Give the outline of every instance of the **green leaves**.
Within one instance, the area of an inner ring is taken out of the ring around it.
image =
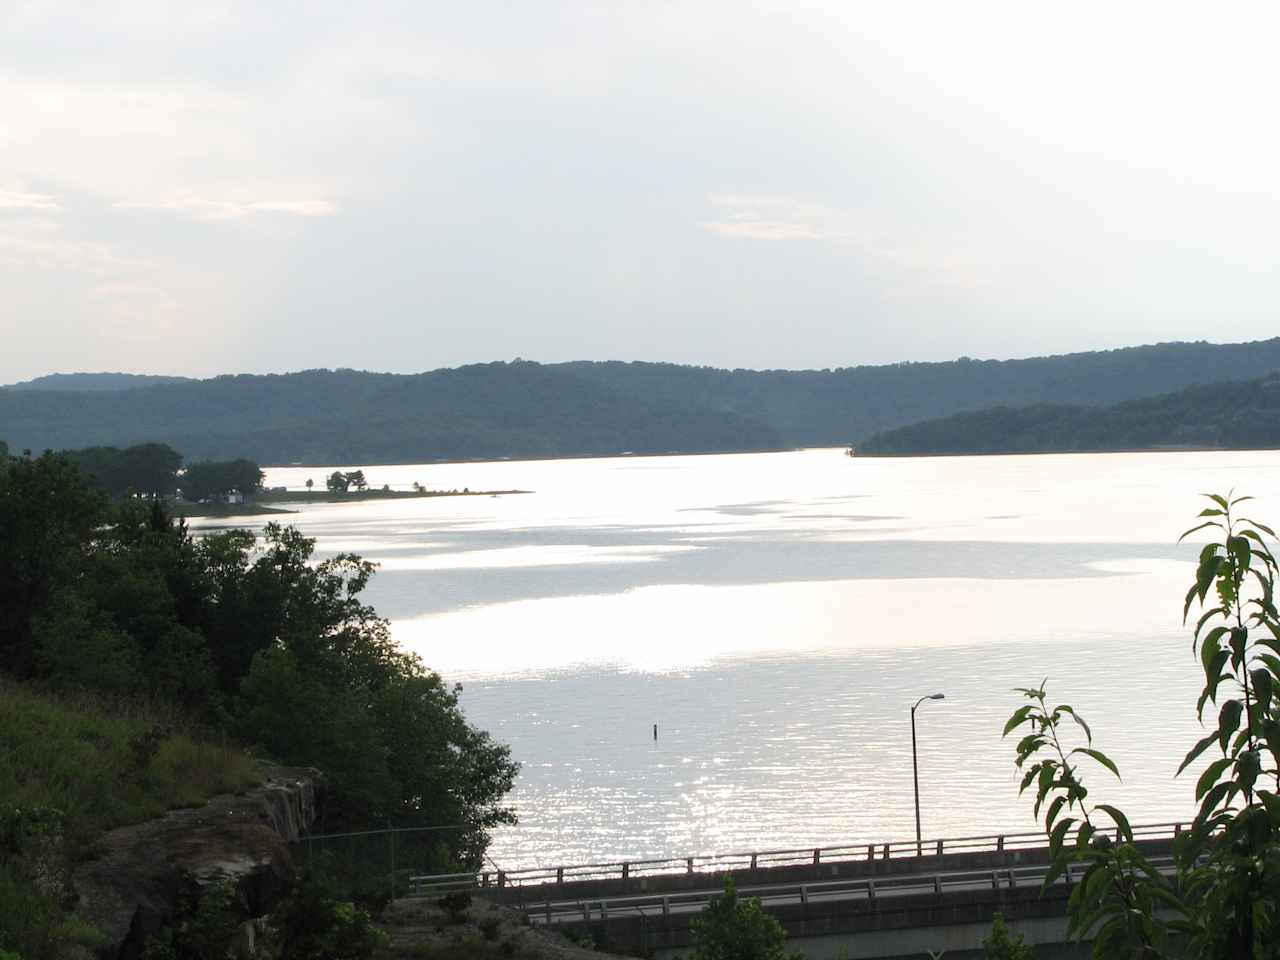
[[[1229,757],[1225,757],[1210,764],[1197,781],[1195,792],[1195,800],[1200,801],[1212,786],[1216,784],[1223,773],[1233,765],[1234,761]]]
[[[1127,842],[1132,842],[1133,838],[1132,830],[1128,820],[1124,813],[1117,808],[1113,806],[1105,804],[1096,804],[1095,809],[1105,812],[1115,823],[1123,837]]]
[[[1020,726],[1028,720],[1033,709],[1033,705],[1026,705],[1015,711],[1005,725],[1002,736],[1006,736],[1015,729]]]
[[[1100,751],[1090,748],[1077,748],[1071,751],[1071,755],[1078,754],[1083,754],[1088,756],[1095,760],[1111,771],[1118,779],[1121,779],[1119,771],[1115,763]]]
[[[1215,731],[1210,733],[1200,740],[1188,753],[1175,773],[1175,777],[1179,775],[1212,744],[1218,741],[1218,733]]]
[[[1068,704],[1049,708],[1044,687],[1019,691],[1030,700],[1012,716],[1005,732],[1028,726],[1017,746],[1017,765],[1024,770],[1023,789],[1036,785],[1036,815],[1043,809],[1050,856],[1046,885],[1058,879],[1072,862],[1088,866],[1068,899],[1068,934],[1093,939],[1096,958],[1165,957],[1171,931],[1182,937],[1187,957],[1262,956],[1254,947],[1280,941],[1280,661],[1280,615],[1275,604],[1275,579],[1280,569],[1266,537],[1275,537],[1270,528],[1233,514],[1238,505],[1250,498],[1215,495],[1182,539],[1200,530],[1213,529],[1216,540],[1200,547],[1194,578],[1184,600],[1184,623],[1195,603],[1200,605],[1191,641],[1205,678],[1195,709],[1200,716],[1209,701],[1217,705],[1217,722],[1192,746],[1177,769],[1179,775],[1215,744],[1221,752],[1197,777],[1194,794],[1199,807],[1194,823],[1174,843],[1179,876],[1174,884],[1141,855],[1125,812],[1112,805],[1087,803],[1088,792],[1074,764],[1086,756],[1120,776],[1115,764],[1093,745],[1092,731]],[[1085,744],[1069,748],[1064,742],[1062,721],[1069,716],[1078,724]],[[1099,820],[1108,817],[1114,830]]]
[[[1219,716],[1218,737],[1222,751],[1226,754],[1228,741],[1232,734],[1238,729],[1243,711],[1243,704],[1238,700],[1229,700],[1222,705]]]

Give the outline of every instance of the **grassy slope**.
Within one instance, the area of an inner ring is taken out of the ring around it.
[[[128,704],[110,705],[87,698],[47,696],[0,679],[0,950],[17,951],[25,960],[74,955],[73,943],[85,941],[85,933],[66,913],[59,890],[69,861],[91,854],[93,841],[110,828],[159,816],[170,808],[199,805],[215,794],[242,790],[262,780],[259,763],[239,750],[198,741],[167,712]],[[63,829],[50,840],[21,836],[15,856],[13,824],[22,823],[25,810],[59,810]]]

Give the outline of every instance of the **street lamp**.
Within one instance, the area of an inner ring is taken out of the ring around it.
[[[926,700],[941,700],[946,698],[942,692],[920,698],[911,709],[913,772],[917,845],[917,855],[922,856],[921,822],[920,815],[917,751],[915,717],[916,709]]]

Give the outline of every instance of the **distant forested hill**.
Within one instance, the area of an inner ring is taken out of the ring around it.
[[[123,447],[144,442],[168,443],[190,460],[246,457],[263,463],[300,462],[331,464],[478,458],[678,452],[708,452],[777,449],[785,443],[775,430],[736,414],[639,399],[536,363],[518,362],[478,365],[407,376],[340,370],[264,376],[232,376],[107,393],[0,389],[0,434],[13,450],[71,449],[103,445]]]
[[[858,455],[917,455],[1073,452],[1186,448],[1280,448],[1280,375],[1260,379],[1205,385],[1101,408],[1041,404],[1018,408],[998,407],[931,420],[874,435],[857,448]]]
[[[1194,384],[1262,376],[1280,368],[1280,337],[1271,340],[1241,344],[1171,343],[1105,351],[1002,361],[963,359],[951,362],[902,364],[807,371],[748,371],[634,362],[573,362],[556,368],[653,402],[676,402],[709,410],[731,411],[774,428],[793,446],[853,443],[883,430],[962,411],[1001,405],[1018,406],[1040,403],[1102,405],[1166,392]]]
[[[525,362],[483,364],[414,375],[322,370],[283,375],[222,377],[107,391],[0,388],[0,436],[13,451],[168,443],[191,460],[249,458],[266,464],[296,461],[324,464],[414,460],[642,453],[743,451],[857,442],[875,433],[924,420],[1000,405],[1105,405],[1204,383],[1258,377],[1280,369],[1280,339],[1243,344],[1180,343],[1010,361],[967,360],[808,371],[729,370],[658,363],[582,362],[548,365]]]
[[[170,376],[115,373],[82,373],[64,374],[56,373],[10,385],[7,389],[57,391],[91,391],[95,392],[124,390],[163,384],[190,382],[189,378]]]

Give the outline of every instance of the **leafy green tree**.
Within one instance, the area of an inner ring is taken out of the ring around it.
[[[89,558],[95,531],[106,520],[108,508],[104,495],[87,487],[73,461],[62,455],[47,453],[37,458],[8,458],[0,475],[0,603],[0,665],[13,676],[29,678],[35,670],[36,659],[32,639],[33,622],[65,584],[72,582]]]
[[[764,910],[758,898],[738,899],[732,876],[726,875],[724,879],[724,894],[711,899],[701,914],[692,920],[691,931],[694,960],[801,960],[802,955],[797,952],[788,953],[785,949],[786,932],[778,921]]]
[[[365,490],[368,484],[364,474],[362,470],[358,469],[345,475],[349,485],[355,486],[357,490],[361,491]]]
[[[1034,953],[1031,947],[1025,944],[1023,934],[1013,934],[1009,931],[1002,914],[997,912],[994,916],[990,934],[983,941],[983,947],[986,960],[1034,960]]]
[[[1216,727],[1189,750],[1179,774],[1212,747],[1222,754],[1201,773],[1194,790],[1200,807],[1192,827],[1175,841],[1176,877],[1166,877],[1138,850],[1126,815],[1115,806],[1090,802],[1077,764],[1089,758],[1119,776],[1115,763],[1093,747],[1090,728],[1069,705],[1049,706],[1044,686],[1020,691],[1032,702],[1017,709],[1006,725],[1005,734],[1026,725],[1030,730],[1017,745],[1017,765],[1024,770],[1022,789],[1036,785],[1036,813],[1044,809],[1052,863],[1046,885],[1077,862],[1085,869],[1070,895],[1068,933],[1093,938],[1095,958],[1168,957],[1177,936],[1186,943],[1181,955],[1194,958],[1280,958],[1280,796],[1262,784],[1280,783],[1280,712],[1274,692],[1280,680],[1280,619],[1273,597],[1278,564],[1266,539],[1276,537],[1271,528],[1239,515],[1238,506],[1251,498],[1210,495],[1211,503],[1184,537],[1203,529],[1216,529],[1219,537],[1201,550],[1196,577],[1185,599],[1184,618],[1198,602],[1202,612],[1195,625],[1193,644],[1206,678],[1196,709],[1201,717],[1207,702],[1219,708]],[[1077,724],[1086,742],[1068,750],[1066,721]]]
[[[309,494],[311,492],[313,487],[314,483],[313,479],[308,478],[305,483],[306,488]]]
[[[66,452],[90,481],[113,498],[122,499],[131,496],[156,497],[169,496],[176,490],[177,472],[182,462],[182,455],[166,444],[148,443],[121,449],[110,447],[93,447]]]
[[[260,541],[247,531],[224,531],[196,540],[161,500],[125,499],[115,504],[88,486],[68,456],[47,454],[39,458],[8,458],[0,466],[0,670],[18,679],[37,679],[47,687],[84,689],[128,697],[144,696],[177,704],[192,720],[238,735],[283,761],[324,767],[332,779],[326,809],[329,827],[460,825],[447,839],[450,859],[478,866],[492,827],[515,820],[504,801],[518,769],[507,748],[468,724],[459,706],[457,690],[392,643],[388,623],[361,599],[375,566],[349,553],[316,562],[313,542],[294,529],[268,524]]]
[[[344,493],[348,492],[351,485],[351,480],[349,475],[339,471],[335,471],[326,478],[326,488],[332,493]]]
[[[190,464],[181,476],[180,483],[184,498],[191,501],[202,500],[234,493],[249,497],[261,491],[264,475],[258,464],[251,460],[242,458],[228,461],[202,461]]]
[[[391,819],[402,824],[447,823],[466,825],[453,840],[459,860],[477,864],[492,826],[514,822],[514,813],[500,802],[513,785],[518,765],[511,761],[509,749],[467,723],[458,704],[458,687],[450,688],[415,657],[401,653],[390,638],[389,624],[359,598],[373,573],[373,565],[352,555],[339,555],[313,564],[314,541],[289,528],[267,525],[262,554],[246,572],[245,582],[256,598],[251,604],[259,619],[257,628],[272,641],[255,654],[240,691],[238,729],[285,762],[314,763],[331,772],[344,808],[333,815],[354,822]]]

